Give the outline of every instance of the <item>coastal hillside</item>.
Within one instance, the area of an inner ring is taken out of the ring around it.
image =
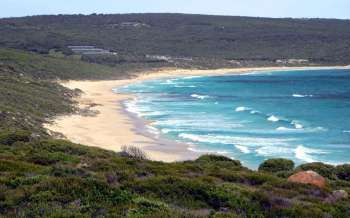
[[[71,46],[96,46],[103,53],[113,53],[116,57],[97,57],[93,55],[85,55],[85,60],[112,64],[133,63],[160,63],[164,65],[179,65],[189,67],[195,65],[207,67],[224,66],[266,65],[283,64],[350,64],[350,20],[322,19],[279,19],[263,18],[172,14],[121,14],[113,15],[93,14],[88,16],[80,15],[38,16],[29,17],[0,19],[0,47],[21,49],[46,54],[56,50],[71,55]]]
[[[79,90],[69,90],[55,82],[57,78],[84,79],[96,79],[89,69],[96,70],[107,78],[112,75],[127,75],[101,65],[82,62],[74,59],[34,54],[22,51],[3,49],[1,55],[0,76],[1,80],[0,105],[0,213],[2,217],[223,217],[350,217],[350,203],[345,193],[350,193],[349,172],[349,165],[333,166],[320,163],[306,164],[295,168],[293,162],[286,160],[271,160],[262,164],[257,172],[242,166],[240,162],[223,156],[205,155],[193,161],[166,163],[147,160],[147,154],[133,147],[126,148],[120,153],[74,144],[68,141],[55,139],[46,132],[42,125],[56,116],[79,111],[76,107],[73,98],[81,94]],[[326,178],[326,186],[322,187],[306,184],[294,183],[286,179],[291,175],[303,170],[313,170]],[[82,67],[77,70],[70,70],[77,64]]]
[[[58,83],[64,80],[111,80],[128,78],[157,69],[169,68],[174,69],[199,69],[231,67],[342,65],[350,65],[350,20],[310,19],[281,19],[169,14],[146,14],[102,15],[94,14],[89,16],[75,15],[41,16],[0,19],[0,217],[128,217],[132,218],[185,217],[239,218],[252,217],[308,217],[337,218],[350,217],[350,166],[346,164],[337,166],[320,163],[311,163],[297,166],[291,161],[283,159],[265,160],[256,171],[243,166],[240,161],[217,155],[205,155],[190,161],[166,163],[149,160],[147,153],[131,145],[123,148],[120,153],[73,143],[67,140],[57,140],[65,137],[59,133],[48,132],[44,125],[52,122],[58,116],[72,114],[88,114],[79,107],[76,98],[82,95],[82,91],[78,89],[71,90]],[[292,182],[288,177],[297,173],[311,170],[322,182],[322,186]]]
[[[350,217],[350,202],[343,194],[350,191],[349,173],[350,169],[349,165],[335,167],[324,164],[306,164],[294,169],[292,162],[284,159],[268,161],[261,165],[258,172],[243,167],[239,161],[220,156],[206,155],[192,161],[173,163],[165,163],[146,160],[142,152],[132,147],[117,153],[70,143],[62,140],[45,140],[32,137],[29,131],[16,131],[0,133],[0,214],[4,217],[128,217],[132,218],[145,217],[210,217],[220,218],[261,217]],[[327,179],[327,186],[320,188],[316,186],[289,182],[286,178],[294,172],[311,169],[317,171]]]

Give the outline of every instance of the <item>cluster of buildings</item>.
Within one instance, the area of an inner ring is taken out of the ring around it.
[[[69,46],[67,47],[73,51],[71,52],[77,53],[75,54],[88,55],[104,55],[109,54],[116,55],[116,53],[105,49],[99,48],[98,48],[95,46]]]

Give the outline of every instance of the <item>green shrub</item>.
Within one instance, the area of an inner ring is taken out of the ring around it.
[[[316,172],[322,176],[329,179],[333,180],[336,179],[335,171],[335,167],[331,165],[322,163],[320,162],[316,162],[312,163],[309,163],[303,164],[297,167],[296,170],[297,171],[306,171],[311,170]]]
[[[20,161],[8,160],[1,160],[0,158],[0,172],[22,172],[20,173],[29,172],[37,172],[42,170],[43,168],[40,167],[40,166],[29,163],[24,162]]]
[[[134,203],[136,204],[136,208],[129,210],[128,215],[127,217],[132,218],[146,217],[153,214],[162,214],[162,216],[166,216],[164,215],[170,216],[169,211],[170,211],[168,205],[163,202],[154,200],[151,200],[142,197],[134,199]]]
[[[294,162],[290,160],[286,159],[278,158],[280,159],[270,159],[265,161],[259,166],[258,170],[261,171],[275,173],[283,171],[292,171],[294,168]]]
[[[0,144],[9,145],[11,145],[15,143],[16,142],[29,142],[31,137],[31,133],[28,131],[20,130],[16,130],[18,131],[8,131],[0,133]]]
[[[79,156],[87,154],[89,150],[89,148],[87,147],[77,145],[65,140],[45,140],[38,142],[35,146],[39,148],[41,150],[46,150],[49,152],[61,152],[67,154],[73,155],[77,155]]]
[[[231,213],[233,212],[228,213],[222,212],[218,212],[216,213],[211,217],[214,218],[240,218],[241,216]]]
[[[339,179],[346,180],[350,181],[350,164],[346,164],[342,165],[338,165],[336,168],[336,175]]]
[[[245,177],[244,175],[246,181],[251,185],[262,185],[269,182],[274,182],[278,181],[278,178],[270,174],[265,173],[253,172],[251,173],[246,173]]]
[[[240,161],[236,160],[232,160],[232,159],[225,156],[209,154],[208,155],[204,155],[200,157],[195,161],[198,162],[229,162],[235,164],[237,166],[241,166],[241,165]]]
[[[172,176],[161,176],[153,178],[153,177],[146,180],[138,181],[135,183],[128,185],[132,190],[140,194],[149,194],[151,193],[159,198],[164,199],[171,202],[175,204],[182,205],[192,208],[196,208],[209,207],[218,208],[227,204],[227,199],[220,196],[217,193],[214,185],[206,183],[197,179],[192,179],[176,177]]]
[[[46,165],[46,166],[55,164],[56,163],[60,162],[71,163],[78,162],[77,158],[65,154],[61,152],[49,153],[51,152],[41,151],[30,154],[27,160],[30,162],[41,165]]]

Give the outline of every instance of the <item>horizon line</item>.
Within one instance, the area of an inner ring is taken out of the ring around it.
[[[350,21],[350,18],[345,18],[323,17],[274,17],[256,16],[238,15],[216,14],[196,13],[192,13],[170,12],[141,12],[119,13],[99,13],[95,12],[93,13],[68,13],[46,14],[36,14],[19,16],[1,17],[0,15],[0,19],[7,19],[26,18],[30,17],[49,16],[90,16],[95,15],[99,16],[108,15],[135,15],[137,14],[142,15],[153,14],[184,15],[210,16],[225,17],[234,17],[251,18],[272,19],[281,19],[310,20],[335,20]]]

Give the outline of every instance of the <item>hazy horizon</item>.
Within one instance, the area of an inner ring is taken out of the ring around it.
[[[299,0],[287,0],[283,2],[275,0],[268,0],[264,1],[254,0],[238,0],[234,2],[227,0],[218,0],[214,2],[206,0],[202,1],[197,0],[185,1],[187,0],[169,1],[166,2],[159,0],[139,1],[135,0],[131,0],[127,2],[123,1],[109,0],[91,0],[87,2],[82,0],[75,0],[74,2],[60,1],[52,1],[49,6],[45,0],[30,0],[23,2],[20,0],[4,0],[0,9],[0,18],[42,15],[75,14],[82,14],[87,15],[95,13],[100,14],[117,14],[140,13],[176,13],[193,14],[212,15],[235,16],[261,17],[278,18],[318,18],[341,19],[350,19],[350,1],[344,0],[320,0],[322,1],[310,0],[306,3]]]

